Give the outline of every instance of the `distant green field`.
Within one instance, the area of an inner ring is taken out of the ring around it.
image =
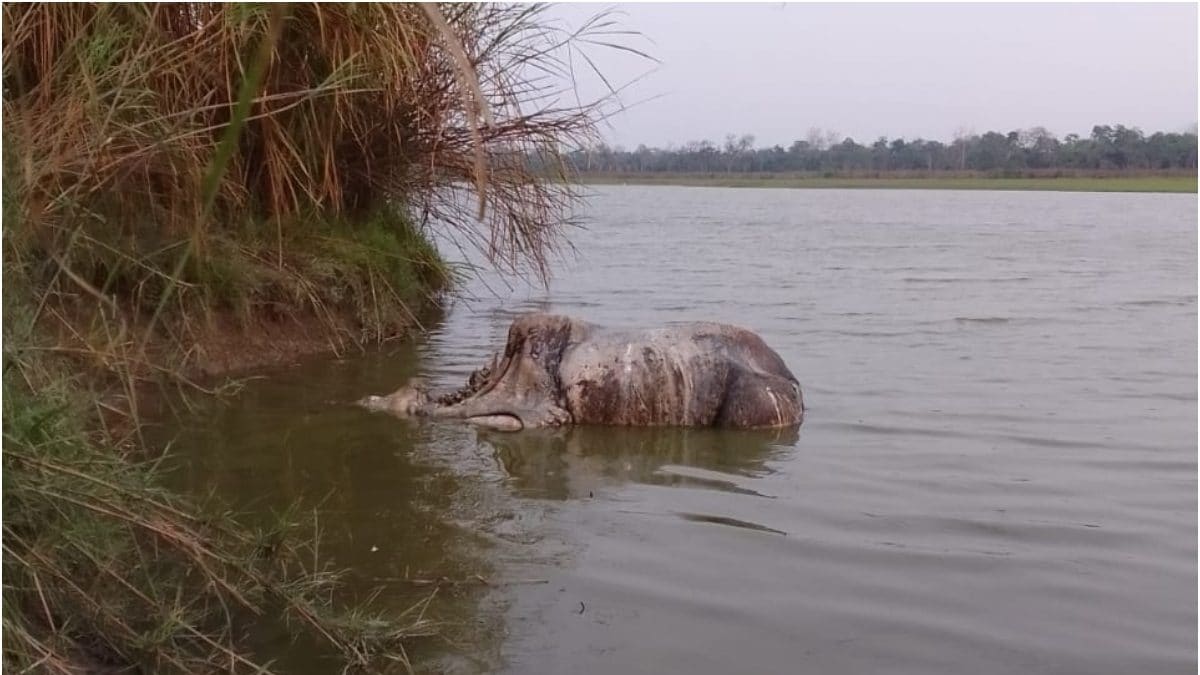
[[[958,190],[1031,190],[1085,192],[1128,192],[1197,193],[1197,176],[1060,177],[1012,178],[966,177],[831,178],[777,175],[704,175],[664,173],[660,174],[582,175],[582,182],[589,184],[673,185],[707,187],[741,187],[817,189],[935,189]]]

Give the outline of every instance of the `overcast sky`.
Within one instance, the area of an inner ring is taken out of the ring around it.
[[[760,146],[803,139],[811,127],[834,130],[863,144],[880,136],[950,140],[959,128],[980,132],[1043,126],[1060,136],[1070,133],[1088,134],[1094,124],[1127,124],[1149,131],[1190,131],[1197,119],[1197,4],[770,4],[621,4],[621,24],[644,34],[644,38],[625,38],[624,43],[648,51],[662,62],[658,65],[612,50],[589,46],[586,51],[615,85],[646,75],[621,96],[632,107],[614,117],[605,132],[607,142],[626,146],[679,144],[691,140],[722,140],[727,133],[754,133]],[[605,5],[557,5],[552,12],[574,26]],[[583,95],[602,91],[598,78],[580,76]],[[587,67],[576,59],[577,72]]]

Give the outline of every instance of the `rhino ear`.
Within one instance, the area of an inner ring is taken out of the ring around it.
[[[417,377],[413,377],[408,380],[404,388],[406,388],[423,393],[428,391],[428,384],[423,378]]]

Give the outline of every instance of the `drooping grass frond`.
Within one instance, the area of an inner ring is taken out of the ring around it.
[[[87,230],[105,226],[120,230],[114,236],[153,238],[165,246],[187,233],[202,258],[213,235],[242,226],[248,214],[263,222],[280,222],[303,212],[353,216],[401,203],[474,241],[486,242],[488,259],[510,268],[529,262],[543,274],[545,255],[566,217],[573,197],[562,176],[545,175],[544,166],[564,167],[562,162],[541,162],[535,171],[524,161],[532,154],[552,158],[590,138],[605,102],[556,104],[568,83],[562,77],[564,46],[588,36],[568,33],[544,20],[544,7],[479,4],[428,6],[401,4],[300,4],[292,6],[271,49],[240,138],[217,185],[206,191],[206,170],[214,164],[221,135],[235,113],[239,89],[255,60],[252,49],[270,25],[268,10],[256,5],[168,3],[115,5],[10,4],[4,7],[5,142],[18,160],[26,235],[61,253],[71,232],[61,224],[88,218]],[[467,187],[483,209],[461,209],[459,187]],[[212,192],[213,214],[203,221],[205,192]]]

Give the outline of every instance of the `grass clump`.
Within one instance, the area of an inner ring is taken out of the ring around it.
[[[282,617],[292,634],[326,644],[348,668],[407,663],[401,639],[429,632],[421,617],[377,617],[361,606],[334,613],[336,578],[314,557],[315,544],[286,517],[269,529],[250,528],[217,507],[206,508],[162,488],[154,458],[162,455],[141,440],[142,402],[149,382],[211,392],[190,379],[211,352],[245,353],[310,326],[334,349],[394,337],[414,325],[415,309],[453,284],[455,275],[430,242],[435,227],[459,245],[477,247],[496,267],[542,276],[575,199],[560,153],[592,136],[603,103],[559,105],[573,43],[611,41],[612,22],[601,16],[572,34],[549,23],[543,6],[382,4],[12,3],[3,5],[4,272],[3,477],[3,663],[16,671],[263,672],[242,647],[248,631]]]
[[[561,172],[561,151],[592,135],[598,107],[557,105],[560,86],[545,78],[570,67],[555,55],[572,40],[587,36],[554,29],[541,17],[545,8],[482,4],[446,6],[431,22],[428,6],[404,4],[296,4],[285,12],[262,5],[185,3],[139,4],[12,4],[4,6],[5,139],[21,188],[26,228],[56,253],[75,254],[76,229],[109,243],[138,237],[167,247],[186,238],[198,258],[210,255],[210,239],[256,221],[273,230],[282,248],[285,228],[299,213],[359,221],[397,202],[482,246],[494,262],[515,267],[530,261],[539,269],[574,195],[560,183],[528,168],[530,156]],[[251,74],[257,82],[241,118],[238,93]],[[238,143],[220,147],[232,119],[239,121]],[[608,23],[589,23],[590,30],[603,33]]]
[[[577,195],[564,178],[563,152],[592,136],[603,103],[559,105],[571,45],[615,32],[603,17],[570,34],[543,17],[544,7],[507,5],[299,4],[285,6],[189,3],[135,4],[7,4],[4,10],[4,128],[6,177],[18,223],[8,226],[7,256],[27,273],[43,321],[75,350],[92,350],[109,341],[109,322],[124,326],[139,353],[156,342],[187,354],[213,318],[213,309],[234,305],[242,314],[313,315],[339,348],[345,340],[386,336],[385,317],[403,303],[401,315],[412,316],[410,300],[440,289],[447,278],[427,249],[428,228],[439,227],[462,245],[475,247],[500,268],[542,276]],[[318,293],[334,275],[342,297],[371,298],[372,307],[346,306]],[[365,247],[379,246],[371,264],[364,264]]]
[[[260,328],[264,322],[290,324],[301,330],[306,323],[319,322],[332,350],[393,338],[420,323],[415,309],[433,304],[460,277],[460,271],[444,261],[427,237],[415,228],[405,216],[394,211],[380,211],[350,227],[323,219],[296,220],[288,228],[282,257],[276,258],[273,240],[254,236],[222,241],[223,254],[213,258],[203,273],[208,277],[203,285],[213,290],[213,299],[206,307],[237,319],[237,327],[242,333]]]

